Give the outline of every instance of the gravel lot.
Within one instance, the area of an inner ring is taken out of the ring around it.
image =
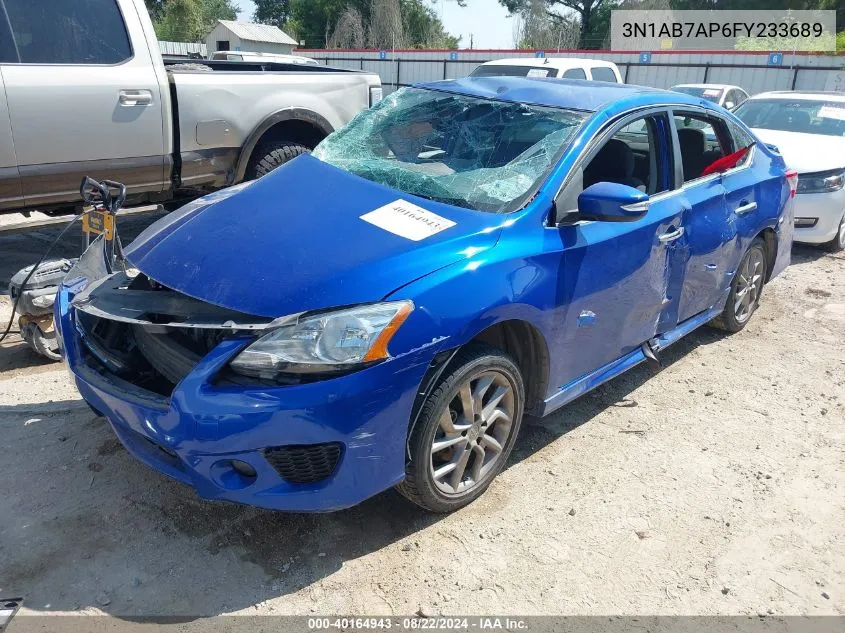
[[[348,511],[324,515],[281,514],[198,499],[192,491],[146,468],[126,454],[103,419],[96,419],[78,396],[62,366],[40,360],[13,336],[0,346],[0,417],[3,502],[0,511],[0,598],[24,595],[24,613],[103,613],[121,617],[145,614],[197,616],[227,613],[460,614],[845,614],[845,257],[795,246],[792,267],[766,289],[760,309],[745,332],[729,337],[705,327],[666,351],[659,374],[642,365],[544,420],[529,421],[507,469],[480,501],[448,517],[427,515],[391,491]],[[0,283],[4,289],[12,272],[35,259],[56,232],[52,229],[24,236],[0,237]],[[61,247],[68,255],[78,252],[78,232]],[[8,296],[1,296],[0,317],[9,318]],[[122,227],[124,236],[138,230],[137,222]]]

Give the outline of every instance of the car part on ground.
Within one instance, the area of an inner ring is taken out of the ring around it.
[[[35,266],[31,265],[20,270],[12,277],[9,288],[10,297],[17,302],[16,311],[20,315],[18,320],[20,335],[29,346],[39,354],[51,360],[61,360],[55,329],[53,323],[53,304],[61,281],[77,260],[73,259],[59,259],[42,262],[34,271]],[[25,289],[23,284],[29,276]]]

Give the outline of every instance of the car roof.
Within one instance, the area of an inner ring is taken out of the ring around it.
[[[595,112],[614,102],[642,97],[643,105],[677,104],[706,105],[702,99],[689,95],[648,87],[607,82],[561,79],[494,76],[478,76],[452,80],[418,83],[415,87],[488,99]]]
[[[674,88],[708,88],[724,90],[737,89],[741,90],[745,93],[745,90],[739,86],[726,84],[702,83],[685,83],[683,84],[677,84],[672,87]]]
[[[750,98],[755,100],[764,98],[769,99],[797,99],[821,101],[834,101],[845,102],[845,93],[830,91],[772,91],[755,95]]]
[[[511,58],[499,59],[486,62],[482,65],[486,66],[503,65],[515,66],[538,67],[547,66],[563,70],[571,68],[592,67],[602,67],[617,68],[614,63],[601,60],[587,58],[567,57],[560,57],[554,58],[550,57],[540,58],[521,57],[519,58]]]

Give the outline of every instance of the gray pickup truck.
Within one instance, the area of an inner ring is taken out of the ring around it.
[[[84,175],[126,183],[130,202],[160,202],[217,189],[259,176],[308,149],[381,98],[382,90],[378,75],[312,65],[211,61],[194,64],[164,62],[143,0],[0,0],[0,212],[37,208],[41,210],[80,204],[79,183]]]

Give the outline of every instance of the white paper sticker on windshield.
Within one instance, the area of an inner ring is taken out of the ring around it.
[[[710,96],[717,97],[721,94],[721,90],[719,89],[705,89],[703,92],[703,96]]]
[[[360,219],[399,236],[415,241],[419,241],[436,234],[455,225],[455,222],[440,216],[404,200],[399,199],[394,202],[360,216]]]
[[[818,117],[845,121],[845,108],[833,106],[825,105],[818,109]]]
[[[548,69],[536,68],[532,68],[527,71],[526,76],[530,78],[535,77],[548,77],[548,73],[549,73]]]

